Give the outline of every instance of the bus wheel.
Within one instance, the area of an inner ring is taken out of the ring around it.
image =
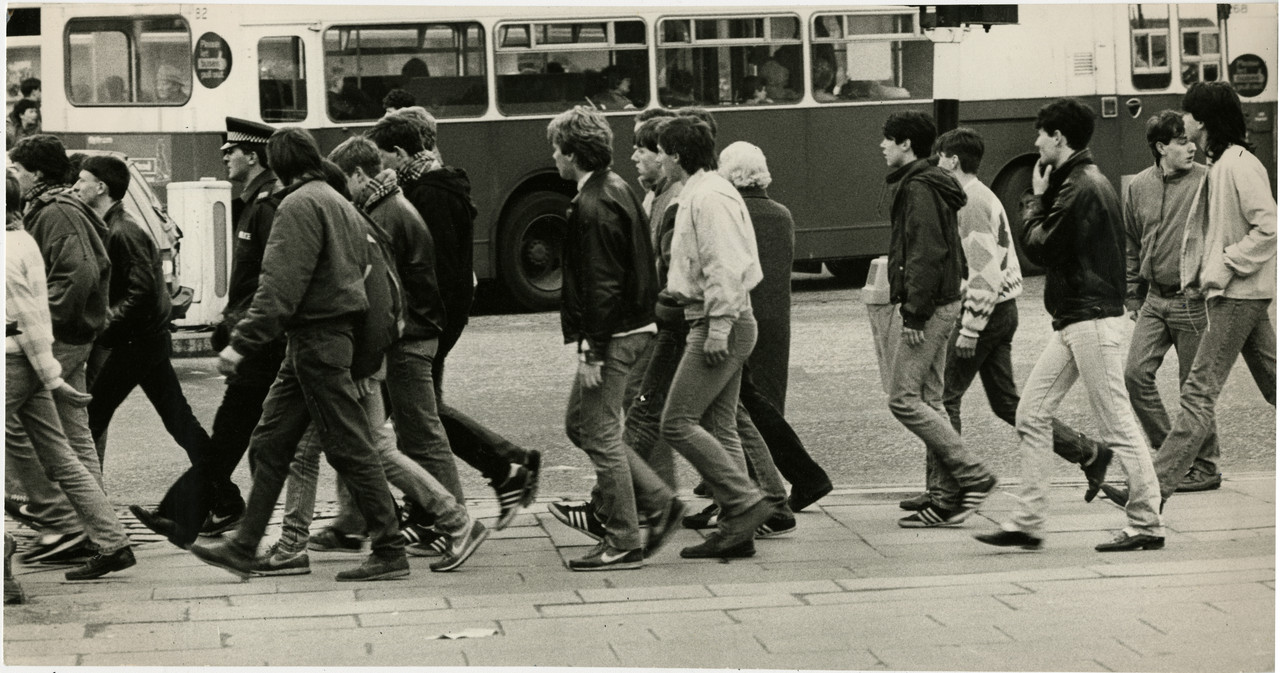
[[[499,270],[505,286],[514,301],[522,308],[533,311],[554,310],[559,305],[562,280],[562,251],[567,224],[566,215],[570,202],[569,196],[553,191],[538,191],[523,196],[513,205],[503,223],[499,254]]]
[[[1024,231],[1020,201],[1023,195],[1031,189],[1031,180],[1034,162],[1022,162],[1005,168],[994,182],[993,190],[1001,201],[1010,223],[1011,232],[1021,271],[1024,277],[1043,274],[1043,269],[1029,260],[1022,251],[1022,239]]]
[[[863,287],[866,282],[872,258],[859,258],[825,262],[826,267],[839,281],[851,287]]]

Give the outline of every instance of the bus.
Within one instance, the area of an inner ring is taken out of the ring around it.
[[[1152,162],[1143,131],[1147,116],[1177,106],[1190,82],[1230,78],[1247,104],[1252,141],[1274,177],[1276,25],[1276,5],[1021,5],[956,14],[955,7],[880,5],[789,7],[530,7],[271,5],[56,4],[10,5],[9,88],[13,96],[16,71],[42,76],[44,130],[61,136],[68,147],[121,151],[140,165],[153,188],[225,177],[219,151],[227,115],[311,129],[324,151],[371,127],[384,113],[382,99],[400,88],[439,119],[439,146],[446,163],[468,171],[478,212],[473,244],[477,278],[500,283],[519,305],[532,310],[553,308],[558,301],[564,216],[575,186],[557,176],[544,129],[552,116],[579,104],[600,109],[615,130],[614,169],[631,181],[634,115],[641,108],[699,106],[714,112],[720,146],[742,139],[761,146],[772,168],[771,196],[792,210],[797,269],[816,271],[823,262],[835,274],[857,282],[888,243],[886,171],[877,147],[885,117],[900,110],[943,111],[983,134],[988,149],[979,175],[1001,198],[1018,227],[1016,201],[1030,184],[1034,114],[1057,96],[1078,96],[1100,113],[1093,149],[1100,168],[1117,183]],[[226,274],[228,243],[181,250],[183,255],[219,256],[201,267]],[[207,223],[181,221],[184,231],[202,230]],[[748,96],[764,84],[764,97]]]

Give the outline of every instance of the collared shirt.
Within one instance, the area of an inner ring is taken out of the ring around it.
[[[1196,191],[1208,170],[1204,165],[1194,164],[1189,170],[1166,172],[1156,163],[1138,174],[1130,181],[1126,189],[1123,208],[1126,238],[1126,255],[1127,299],[1144,299],[1142,284],[1153,283],[1165,287],[1177,287],[1180,282],[1179,275],[1182,239],[1192,207]]]
[[[53,336],[43,258],[35,240],[25,230],[6,228],[6,321],[16,323],[21,333],[6,338],[6,353],[24,353],[46,388],[51,390],[61,386],[61,366],[52,353]]]

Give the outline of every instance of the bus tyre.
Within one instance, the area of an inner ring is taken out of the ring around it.
[[[566,215],[571,197],[556,191],[537,191],[522,196],[513,204],[502,223],[498,263],[500,276],[507,291],[515,303],[525,310],[542,311],[555,309],[559,306],[562,280],[562,258],[564,238],[567,227]]]
[[[1009,220],[1011,232],[1021,271],[1024,276],[1042,275],[1044,269],[1028,260],[1022,249],[1022,242],[1024,228],[1020,202],[1024,194],[1031,190],[1031,180],[1034,163],[1023,162],[1004,169],[995,181],[993,190],[1003,205]]]
[[[824,262],[829,271],[842,283],[851,287],[861,287],[865,286],[872,258],[859,258]]]

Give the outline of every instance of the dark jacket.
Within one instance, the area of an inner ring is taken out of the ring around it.
[[[412,203],[425,222],[435,245],[436,264],[435,269],[437,283],[444,307],[448,330],[459,330],[467,323],[474,292],[473,259],[473,225],[477,210],[471,199],[469,179],[463,170],[450,167],[426,172],[415,180],[401,186],[407,199]]]
[[[28,205],[24,217],[24,226],[39,245],[46,268],[50,312],[55,340],[66,344],[80,345],[92,343],[106,327],[108,318],[108,296],[111,265],[104,241],[108,229],[101,218],[79,199],[67,193],[66,188],[55,188],[35,197]]]
[[[396,270],[403,288],[404,311],[403,316],[405,323],[403,337],[407,339],[428,339],[437,337],[445,324],[445,312],[435,274],[436,254],[432,235],[418,212],[400,191],[396,190],[375,203],[367,205],[369,215],[390,243],[395,259]]]
[[[654,322],[653,306],[657,296],[657,274],[651,245],[649,228],[642,204],[623,179],[607,168],[591,174],[569,207],[564,252],[561,321],[565,343],[589,343],[589,362],[602,361],[612,335],[638,329]]]
[[[1058,330],[1074,322],[1123,315],[1126,284],[1124,229],[1119,200],[1110,182],[1095,165],[1089,149],[1076,153],[1050,174],[1048,188],[1042,196],[1023,198],[1023,251],[1031,261],[1045,268],[1046,282],[1044,297],[1045,306],[1052,318],[1053,329]]]
[[[263,259],[260,281],[251,306],[233,332],[231,345],[239,354],[249,355],[267,346],[283,332],[315,323],[337,319],[355,319],[368,308],[363,278],[369,252],[364,215],[318,176],[301,178],[286,190],[279,205]]]
[[[232,262],[226,305],[223,312],[224,320],[228,328],[233,328],[247,310],[257,289],[262,266],[262,260],[270,234],[278,199],[272,199],[271,195],[278,181],[272,171],[268,170],[261,173],[244,188],[239,198]]]
[[[779,411],[784,411],[788,378],[791,310],[791,274],[794,250],[794,221],[790,211],[783,205],[771,199],[763,188],[741,188],[740,192],[752,221],[763,278],[750,292],[752,309],[758,325],[757,342],[748,359],[755,385]]]
[[[915,161],[896,170],[887,177],[887,184],[898,185],[892,204],[888,269],[891,302],[899,304],[904,326],[911,329],[922,330],[938,306],[960,300],[962,296],[961,282],[967,268],[959,237],[956,213],[966,202],[966,195],[956,180],[926,158]]]
[[[108,227],[105,244],[112,268],[109,285],[110,316],[106,330],[96,342],[107,349],[126,344],[134,338],[153,336],[167,331],[171,304],[158,249],[148,233],[125,211],[122,203],[117,202],[103,215]]]

